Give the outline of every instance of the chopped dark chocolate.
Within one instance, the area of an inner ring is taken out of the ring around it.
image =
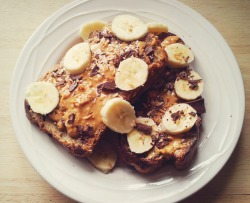
[[[84,136],[92,136],[93,134],[93,127],[92,127],[88,125],[86,129],[83,129],[85,128],[81,125],[76,125],[77,133],[78,131],[79,135]]]
[[[162,41],[167,37],[171,36],[175,36],[176,35],[170,32],[166,33],[167,32],[163,32],[159,34],[158,37],[160,41]]]
[[[190,72],[188,68],[187,70],[183,71],[182,71],[178,74],[178,78],[185,80],[188,80],[189,78]]]
[[[97,87],[97,92],[99,97],[102,92],[103,88],[103,84],[99,84]]]
[[[69,87],[69,91],[72,92],[78,85],[78,84],[75,80]]]
[[[165,134],[161,133],[160,135],[159,133],[159,138],[157,144],[156,142],[156,147],[160,149],[161,149],[168,145],[172,140],[172,138]]]
[[[71,125],[74,123],[75,118],[75,114],[73,113],[69,115],[68,118],[68,124]]]
[[[200,97],[195,100],[190,101],[186,102],[186,103],[190,105],[196,110],[198,114],[201,114],[206,113],[206,110],[204,102],[204,98]]]
[[[102,92],[103,91],[108,90],[106,91],[111,91],[116,90],[116,86],[114,81],[109,81],[111,82],[106,82],[98,85],[97,88],[97,92],[99,96]]]
[[[174,122],[176,122],[179,118],[180,120],[181,115],[185,114],[184,113],[183,111],[178,111],[174,113],[171,113],[171,116]]]
[[[90,77],[92,77],[98,74],[99,68],[97,65],[95,65],[90,74]]]
[[[197,90],[198,88],[198,83],[203,79],[199,79],[195,80],[188,80],[189,85],[190,83],[189,87],[190,89]]]
[[[70,78],[73,80],[81,79],[82,77],[82,75],[80,74],[76,75],[70,75]]]
[[[123,53],[120,57],[120,59],[124,60],[131,57],[132,56],[136,57],[136,56],[138,53],[134,50],[131,49]]]
[[[147,46],[144,51],[145,51],[145,54],[149,56],[149,55],[153,54],[154,51],[153,46]]]
[[[150,126],[140,123],[136,123],[136,124],[135,128],[139,131],[147,135],[151,135],[152,131],[152,126]]]
[[[116,69],[117,68],[118,68],[121,60],[120,56],[116,55],[116,56],[113,62]]]
[[[116,88],[115,81],[113,81],[109,82],[103,83],[103,90],[115,90]]]
[[[80,135],[84,129],[85,128],[81,125],[76,125],[76,126],[77,131]]]
[[[196,114],[195,112],[190,112],[189,114],[194,117]]]

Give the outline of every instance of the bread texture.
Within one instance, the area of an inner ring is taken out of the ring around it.
[[[112,32],[109,25],[100,31],[92,32],[87,42],[91,45],[91,63],[83,73],[78,75],[70,75],[65,69],[63,63],[63,59],[44,75],[38,81],[46,81],[55,85],[59,92],[60,99],[57,107],[50,113],[46,115],[42,115],[34,112],[26,99],[24,103],[27,117],[31,123],[37,125],[40,130],[48,134],[55,139],[67,149],[72,154],[76,156],[85,157],[90,155],[101,137],[108,129],[101,120],[100,111],[103,105],[110,99],[117,97],[122,98],[132,103],[136,101],[142,93],[146,91],[155,81],[163,71],[167,58],[166,54],[157,35],[149,33],[142,39],[130,42],[124,42],[118,39]],[[142,86],[130,91],[123,91],[117,88],[114,83],[115,74],[120,62],[130,57],[136,57],[145,61],[148,66],[149,74],[146,83]]]

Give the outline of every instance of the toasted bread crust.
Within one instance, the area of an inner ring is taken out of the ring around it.
[[[129,149],[129,146],[127,141],[126,136],[120,135],[119,138],[119,145],[118,150],[120,154],[120,156],[123,162],[134,167],[138,172],[143,173],[145,174],[154,172],[155,171],[161,167],[163,165],[164,161],[163,157],[160,155],[156,155],[149,158],[146,154],[143,154],[139,155],[133,152]]]

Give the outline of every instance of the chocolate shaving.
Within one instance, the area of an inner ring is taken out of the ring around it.
[[[190,112],[189,114],[194,117],[196,114],[195,112]]]
[[[62,80],[56,83],[56,87],[59,86],[63,85],[66,81],[65,80],[65,79]]]
[[[160,41],[162,41],[167,37],[171,36],[175,36],[176,35],[170,32],[166,33],[167,32],[163,32],[159,34],[158,37]]]
[[[104,89],[105,92],[105,90],[110,91],[112,91],[116,89],[116,86],[114,81],[109,81],[111,82],[106,82],[98,85],[97,88],[97,92],[99,97],[100,95]]]
[[[154,53],[153,46],[147,46],[144,51],[146,52],[144,53],[148,56]]]
[[[132,57],[130,56],[134,56],[134,58],[137,54],[138,53],[134,50],[130,49],[130,50],[126,52],[121,55],[120,59],[124,59],[123,60]]]
[[[103,83],[103,88],[102,86],[103,90],[115,90],[116,88],[115,81],[113,81],[109,82]]]
[[[99,68],[97,65],[95,65],[90,74],[90,77],[92,77],[98,74]]]
[[[151,135],[152,131],[152,126],[150,126],[140,123],[136,123],[136,124],[135,128],[139,131],[147,135]]]
[[[97,87],[97,92],[99,97],[102,92],[103,88],[103,84],[99,84]]]
[[[161,149],[168,145],[172,140],[172,138],[164,134],[160,134],[159,137],[157,144],[156,142],[156,147],[160,149]]]
[[[184,59],[187,64],[189,58],[191,57],[188,56]]]
[[[188,68],[187,70],[183,71],[182,71],[178,74],[178,78],[185,80],[188,80],[189,79],[190,71]]]
[[[181,116],[182,115],[185,113],[182,111],[178,111],[176,112],[171,114],[171,116],[174,122],[176,122]]]
[[[68,116],[69,121],[68,119],[68,124],[71,125],[74,123],[75,118],[75,114],[73,113]]]
[[[195,90],[199,89],[198,88],[198,83],[203,79],[199,79],[195,80],[188,80],[189,85],[190,84],[189,88]]]
[[[117,67],[118,69],[121,59],[117,54],[113,62],[113,63],[116,69]]]
[[[185,102],[190,105],[195,109],[198,114],[201,114],[206,113],[206,110],[204,102],[204,98],[200,98],[202,97],[196,99],[196,100]]]
[[[78,83],[74,81],[69,87],[69,91],[72,92],[78,85]]]
[[[80,74],[78,75],[70,75],[70,78],[73,80],[82,79],[82,75]]]
[[[152,145],[154,145],[158,139],[158,136],[154,135],[151,135],[152,141]]]
[[[94,135],[93,131],[93,127],[89,126],[88,125],[86,129],[83,129],[85,128],[81,125],[76,125],[77,132],[79,133],[81,141],[85,142],[85,140],[86,142],[88,138],[93,136]]]
[[[52,71],[52,72],[57,73],[58,69],[59,68],[57,68]]]

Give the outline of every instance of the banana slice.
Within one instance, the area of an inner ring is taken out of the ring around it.
[[[94,22],[89,22],[83,25],[82,26],[80,30],[80,35],[81,37],[84,41],[88,39],[91,32],[95,31],[99,31],[103,29],[107,24],[106,22],[102,21],[92,21]]]
[[[45,115],[46,114],[50,113],[57,105],[59,101],[59,93],[57,89],[52,83],[46,82],[37,82],[30,84],[27,88],[25,93],[25,97],[27,100],[32,110],[37,113]]]
[[[88,159],[92,164],[95,167],[105,174],[110,172],[114,167],[116,163],[117,158],[117,154],[113,146],[113,145],[106,141],[102,140],[96,147],[93,152],[88,158]]]
[[[182,44],[179,43],[175,43],[165,47],[165,50],[168,56],[168,58],[167,65],[172,67],[175,68],[182,68],[189,65],[194,59],[194,56],[192,52],[189,47],[186,46]]]
[[[189,131],[194,125],[197,119],[197,114],[196,110],[191,107],[190,105],[183,103],[178,103],[180,104],[176,104],[167,109],[164,116],[163,116],[161,124],[161,130],[170,134],[176,135],[177,134],[183,133]]]
[[[91,59],[91,52],[89,43],[85,42],[77,44],[70,49],[66,54],[63,61],[64,66],[66,70],[67,71],[71,74],[79,74],[85,71],[89,64]]]
[[[201,95],[203,91],[204,83],[202,79],[199,74],[192,70],[191,69],[190,74],[187,79],[185,79],[177,78],[174,85],[175,91],[178,97],[179,97],[186,100],[193,100],[200,96]]]
[[[118,38],[121,40],[126,41],[131,41],[139,39],[143,37],[147,34],[148,30],[147,26],[138,18],[130,15],[120,15],[118,16],[117,16],[113,19],[111,27],[112,31],[116,36]]]
[[[116,72],[115,79],[115,83],[116,85],[119,89],[127,91],[132,90],[138,87],[143,85],[147,80],[148,74],[148,66],[142,59],[136,58],[129,58],[125,60],[124,60],[120,63],[118,68]]]
[[[154,145],[153,141],[152,136],[157,136],[158,132],[158,128],[154,121],[152,120],[153,119],[140,117],[136,119],[136,123],[143,124],[152,128],[152,130],[150,134],[140,131],[135,128],[129,133],[127,135],[127,140],[131,151],[140,154],[150,150],[153,146]]]
[[[106,125],[112,130],[119,133],[128,133],[133,129],[135,120],[136,118],[134,108],[129,102],[120,98],[113,98],[106,102],[106,103],[102,108],[100,112],[101,114],[102,120],[104,123]]]
[[[154,22],[150,22],[146,24],[148,28],[148,31],[151,32],[158,34],[162,33],[163,32],[167,33],[168,32],[168,28],[167,25],[166,25],[162,23]]]

